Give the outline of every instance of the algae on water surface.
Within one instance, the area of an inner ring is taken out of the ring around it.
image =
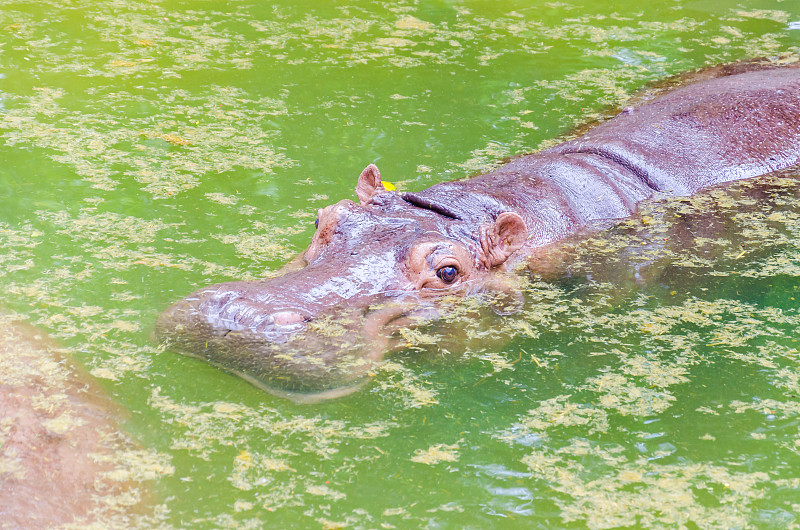
[[[351,196],[358,173],[371,161],[399,188],[412,191],[498,165],[503,158],[552,144],[573,125],[601,118],[649,82],[708,64],[773,54],[797,61],[800,11],[778,0],[661,3],[473,2],[326,3],[165,1],[53,2],[2,1],[0,13],[0,130],[4,163],[0,173],[0,304],[54,336],[66,353],[83,364],[130,414],[123,426],[146,448],[139,454],[120,453],[120,478],[151,479],[154,510],[170,526],[447,527],[616,526],[797,527],[800,450],[798,423],[798,189],[793,177],[748,190],[746,185],[649,206],[638,216],[592,238],[565,242],[560,268],[538,276],[521,274],[526,303],[514,316],[495,317],[489,300],[450,301],[444,319],[400,335],[407,347],[383,364],[357,393],[336,401],[306,407],[272,397],[199,361],[162,351],[147,340],[157,312],[198,286],[231,279],[258,278],[276,269],[309,241],[317,208]]]

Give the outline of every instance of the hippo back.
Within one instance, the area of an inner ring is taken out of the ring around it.
[[[564,155],[580,153],[600,155],[627,168],[655,190],[678,195],[688,195],[702,188],[721,183],[763,175],[800,163],[800,67],[783,67],[764,69],[700,82],[666,93],[639,107],[625,109],[621,114],[578,138],[555,147],[545,152]]]

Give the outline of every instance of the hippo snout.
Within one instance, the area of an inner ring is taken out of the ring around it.
[[[192,342],[196,338],[197,344],[206,339],[221,340],[233,332],[250,332],[261,337],[266,343],[281,344],[288,342],[293,336],[305,329],[312,318],[309,313],[298,310],[270,308],[267,304],[260,303],[233,293],[215,293],[210,296],[192,295],[176,303],[165,311],[158,319],[156,325],[156,340],[165,340],[169,342]]]
[[[239,299],[231,301],[226,312],[208,312],[201,306],[197,317],[207,320],[215,327],[222,329],[224,333],[250,331],[262,335],[266,341],[278,344],[285,343],[294,335],[304,330],[311,317],[303,315],[296,311],[288,310],[280,310],[272,311],[268,308],[246,299]]]
[[[171,306],[158,317],[154,335],[156,341],[166,344],[169,350],[212,363],[242,377],[265,390],[311,394],[354,385],[363,379],[372,362],[371,341],[365,339],[363,332],[363,310],[339,308],[337,316],[349,315],[349,325],[331,325],[328,311],[314,313],[313,309],[299,304],[291,307],[291,299],[280,292],[275,293],[269,282],[232,282],[211,287],[195,292]]]

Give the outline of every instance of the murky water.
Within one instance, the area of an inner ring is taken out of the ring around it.
[[[569,245],[564,269],[547,278],[523,276],[527,305],[514,316],[474,318],[480,310],[463,306],[447,321],[407,332],[408,349],[393,355],[359,393],[319,405],[299,405],[269,395],[200,361],[161,351],[147,339],[158,311],[198,286],[230,279],[259,278],[305,247],[319,207],[352,195],[357,175],[371,161],[400,189],[412,191],[488,168],[505,157],[548,145],[572,126],[597,117],[650,82],[709,63],[800,52],[800,7],[788,1],[712,1],[626,2],[402,1],[384,7],[371,2],[76,1],[3,1],[0,10],[0,198],[0,306],[49,333],[130,413],[123,426],[140,442],[147,457],[130,463],[152,493],[155,519],[169,526],[523,528],[535,526],[795,527],[800,525],[800,334],[800,187],[790,179],[652,206],[640,217],[586,242]],[[687,243],[684,234],[699,226],[716,228]]]

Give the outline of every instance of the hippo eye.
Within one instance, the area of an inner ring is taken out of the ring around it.
[[[447,266],[437,269],[436,274],[440,279],[446,283],[451,283],[456,280],[458,275],[458,271],[456,267],[452,266]]]
[[[319,218],[316,218],[314,224],[315,224],[315,228],[318,229],[319,222]]]

